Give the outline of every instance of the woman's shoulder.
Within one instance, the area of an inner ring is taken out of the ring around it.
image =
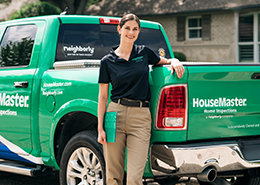
[[[109,59],[110,58],[110,54],[108,54],[104,55],[101,59],[101,61],[105,61]]]
[[[139,51],[144,51],[151,50],[151,48],[146,45],[135,45],[136,49]]]
[[[138,53],[145,52],[151,50],[148,46],[144,45],[135,45],[135,48]]]
[[[114,51],[118,46],[113,46],[110,51],[109,53],[102,57],[101,62],[104,61],[108,62],[109,61],[113,62],[113,60],[114,62],[117,56]]]
[[[109,62],[113,62],[115,60],[115,56],[114,56],[110,53],[106,54],[106,55],[102,57],[101,62],[104,63],[105,61],[105,63]]]

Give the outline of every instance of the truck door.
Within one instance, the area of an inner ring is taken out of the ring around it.
[[[188,79],[189,103],[189,111],[188,140],[223,138],[259,135],[260,131],[260,96],[258,92],[260,91],[260,80],[255,77],[255,75],[259,74],[260,66],[254,65],[244,65],[234,64],[233,66],[229,65],[201,66],[188,66],[189,75]]]
[[[0,158],[11,159],[17,160],[22,159],[19,155],[27,155],[32,151],[31,128],[31,106],[30,104],[32,96],[33,78],[36,70],[36,66],[38,59],[38,54],[32,54],[35,49],[34,41],[36,36],[37,28],[37,24],[29,24],[25,25],[15,25],[6,27],[2,30],[0,30],[0,37],[1,41],[0,48]]]

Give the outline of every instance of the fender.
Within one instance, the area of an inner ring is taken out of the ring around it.
[[[56,169],[59,169],[59,167],[55,159],[54,146],[54,140],[53,140],[57,125],[58,125],[60,119],[65,115],[71,112],[79,111],[89,113],[97,117],[97,112],[98,102],[92,100],[84,99],[74,99],[62,105],[59,109],[55,114],[53,118],[51,126],[50,135],[49,145],[51,148],[50,147],[52,161],[55,163],[54,165]]]

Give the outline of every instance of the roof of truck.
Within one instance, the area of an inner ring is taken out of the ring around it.
[[[0,23],[0,25],[11,24],[9,23],[29,22],[37,20],[54,21],[52,20],[57,19],[63,24],[76,24],[74,23],[81,24],[88,23],[97,24],[101,24],[101,20],[101,19],[105,20],[102,24],[118,24],[117,22],[113,22],[109,23],[109,20],[115,20],[120,21],[121,18],[119,17],[102,16],[88,15],[49,15],[47,16],[40,16],[24,18],[6,21]],[[141,24],[141,27],[153,28],[154,29],[159,29],[160,25],[159,23],[150,21],[142,20],[140,20]]]

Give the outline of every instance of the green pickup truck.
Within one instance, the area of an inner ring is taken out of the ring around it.
[[[97,111],[99,86],[98,82],[100,59],[110,50],[111,46],[119,44],[119,36],[116,30],[119,18],[109,17],[64,15],[28,18],[10,21],[0,23],[0,160],[0,171],[15,173],[30,176],[42,175],[52,170],[60,170],[60,184],[64,185],[89,184],[105,184],[105,164],[101,146],[97,141]],[[255,185],[260,184],[260,97],[260,66],[249,64],[234,64],[190,63],[183,63],[186,71],[182,79],[170,74],[170,66],[150,66],[150,72],[152,127],[152,134],[149,153],[144,174],[144,184],[146,179],[158,180],[168,177],[196,177],[200,184],[216,184]],[[141,32],[136,44],[146,44],[161,56],[168,58],[174,57],[170,44],[164,31],[160,24],[148,21],[141,21]]]

